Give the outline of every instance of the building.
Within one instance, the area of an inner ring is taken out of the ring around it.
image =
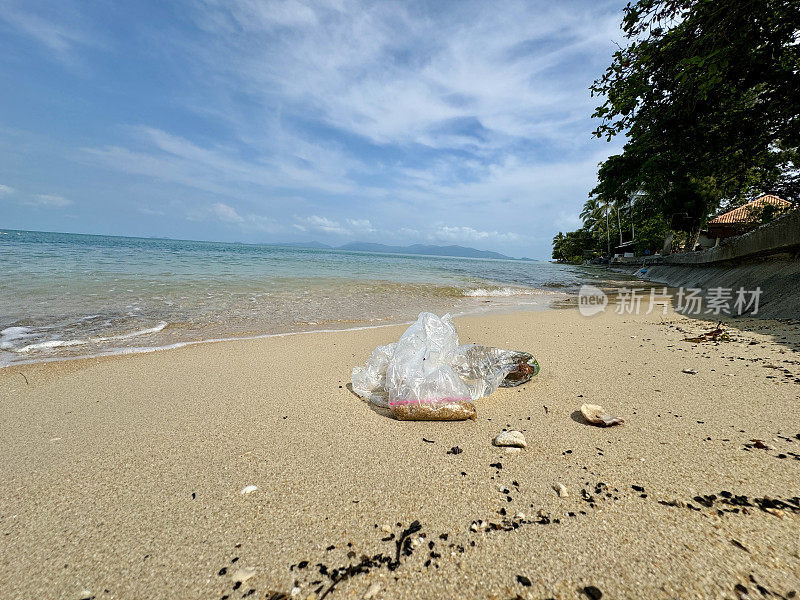
[[[708,231],[705,236],[712,246],[717,239],[739,235],[753,229],[777,216],[786,212],[791,209],[792,203],[772,195],[763,195],[758,198],[712,219],[708,223]]]

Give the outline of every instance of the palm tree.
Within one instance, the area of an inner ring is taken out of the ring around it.
[[[602,237],[602,222],[604,217],[605,223],[605,229],[607,240],[607,252],[610,256],[610,236],[609,215],[610,205],[607,199],[601,195],[596,195],[590,197],[585,203],[580,216],[584,223],[584,227],[598,234],[598,238]]]

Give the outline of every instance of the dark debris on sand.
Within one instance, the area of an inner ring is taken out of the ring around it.
[[[756,508],[776,516],[782,516],[784,512],[800,513],[800,497],[796,497],[781,499],[772,498],[768,496],[751,498],[746,495],[736,495],[728,491],[724,490],[718,494],[698,495],[691,499],[699,505],[706,508],[714,508],[719,515],[730,514],[751,514],[749,509]],[[684,507],[698,512],[703,510],[690,502],[680,502],[676,500],[665,501],[659,500],[659,504],[674,507]]]

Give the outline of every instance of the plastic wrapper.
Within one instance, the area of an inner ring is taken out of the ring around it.
[[[539,366],[532,354],[479,345],[466,345],[459,347],[453,358],[452,365],[461,379],[465,381],[470,387],[472,399],[476,399],[488,396],[499,387],[513,387],[528,382],[539,370]]]
[[[402,420],[449,420],[474,419],[476,415],[474,400],[487,396],[501,386],[518,385],[527,381],[538,372],[539,366],[531,354],[476,345],[460,346],[456,330],[449,315],[440,318],[432,313],[421,313],[417,321],[409,327],[397,343],[376,347],[365,366],[352,369],[353,392],[377,405],[390,409],[395,417]]]
[[[355,367],[352,372],[351,380],[353,391],[361,397],[369,400],[378,406],[389,407],[388,392],[386,388],[386,372],[390,361],[394,353],[396,342],[385,346],[380,346],[375,349],[364,367]]]

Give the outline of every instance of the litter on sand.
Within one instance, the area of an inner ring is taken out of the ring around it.
[[[730,336],[721,326],[721,321],[716,328],[708,331],[696,337],[685,338],[681,341],[696,343],[702,343],[708,341],[714,342],[727,341],[731,340]]]
[[[431,313],[421,313],[417,321],[409,327],[397,342],[376,348],[365,365],[353,368],[351,379],[354,393],[376,405],[391,410],[394,417],[400,420],[456,420],[475,419],[477,412],[474,401],[489,395],[499,387],[513,387],[527,382],[539,372],[539,366],[532,354],[472,344],[459,345],[457,332],[449,314],[439,317]]]

